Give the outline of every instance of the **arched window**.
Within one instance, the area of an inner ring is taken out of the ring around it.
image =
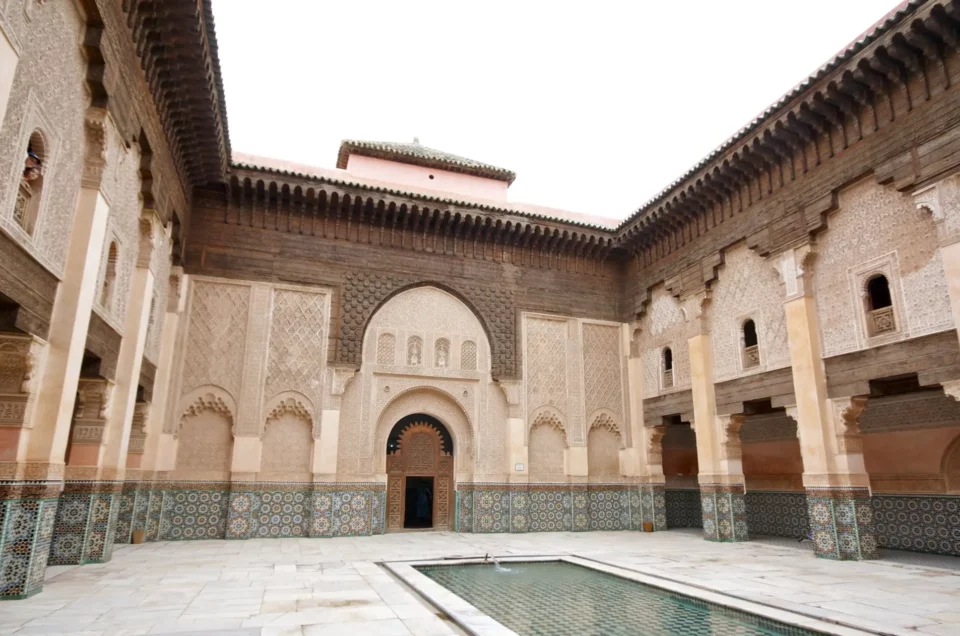
[[[407,365],[412,366],[418,366],[422,364],[423,348],[423,340],[418,336],[412,336],[408,339],[407,346]]]
[[[42,135],[38,129],[32,133],[28,142],[24,159],[24,166],[17,194],[14,212],[14,219],[27,234],[32,235],[37,222],[44,180],[43,175],[43,165],[46,154],[45,144]]]
[[[760,358],[757,333],[755,322],[751,319],[747,319],[743,324],[742,329],[742,341],[743,369],[759,366],[760,362]]]
[[[435,351],[434,364],[435,368],[446,368],[449,366],[450,350],[450,345],[449,340],[443,338],[436,340],[435,347]]]
[[[470,340],[465,340],[461,346],[461,368],[464,370],[477,370],[477,346],[475,342]]]
[[[377,348],[377,364],[390,365],[395,364],[395,359],[396,337],[391,333],[387,332],[381,334],[378,339]]]
[[[662,382],[663,388],[669,388],[673,386],[673,356],[672,351],[669,347],[663,348],[662,357],[662,363],[663,367],[662,378]]]
[[[869,336],[875,336],[895,331],[896,325],[889,282],[886,276],[881,274],[871,277],[866,284],[866,303],[868,330]]]
[[[113,306],[114,289],[116,285],[117,270],[118,264],[118,248],[115,241],[111,241],[108,252],[106,270],[101,295],[101,305],[107,310],[112,312]]]

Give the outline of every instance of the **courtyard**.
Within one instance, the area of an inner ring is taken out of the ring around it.
[[[379,565],[383,562],[469,556],[576,555],[874,633],[951,635],[960,633],[960,558],[882,550],[882,560],[843,563],[815,558],[810,548],[793,540],[769,539],[722,545],[702,540],[699,530],[676,530],[649,534],[626,532],[557,533],[483,535],[446,532],[413,532],[354,538],[168,542],[118,546],[110,563],[49,567],[43,593],[25,600],[4,603],[0,617],[0,634],[80,634],[113,636],[174,633],[267,635],[376,634],[439,636],[464,633],[441,612],[423,602],[420,597]]]

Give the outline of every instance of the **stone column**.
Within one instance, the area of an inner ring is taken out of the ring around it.
[[[809,520],[816,553],[818,557],[846,560],[876,558],[876,541],[873,529],[868,476],[864,466],[857,419],[866,407],[866,399],[862,397],[829,398],[821,350],[818,318],[810,274],[814,251],[810,244],[787,251],[779,257],[778,267],[785,285],[786,300],[784,305],[790,350],[796,408],[788,411],[796,420],[804,467],[803,481],[807,496]]]
[[[642,530],[644,522],[650,522],[654,531],[666,530],[665,480],[662,463],[662,439],[666,429],[663,425],[649,427],[645,426],[643,405],[644,393],[642,384],[643,370],[639,347],[639,330],[632,332],[629,326],[625,324],[622,335],[626,341],[625,351],[629,351],[626,365],[627,381],[627,399],[631,446],[621,452],[621,471],[626,477],[636,481],[636,488],[630,488],[631,529]]]
[[[178,415],[171,412],[172,397],[176,388],[176,368],[180,318],[185,309],[187,280],[181,268],[175,266],[170,273],[166,309],[164,313],[152,402],[147,422],[141,462],[141,489],[138,505],[143,511],[143,527],[146,541],[159,540],[160,516],[162,508],[162,491],[157,480],[162,471],[170,470],[174,467],[176,442],[172,433],[173,427],[169,427],[165,433],[165,425]],[[134,529],[140,529],[136,523]]]
[[[694,420],[691,424],[696,433],[704,535],[707,540],[726,542],[745,541],[749,539],[746,517],[745,484],[739,452],[739,428],[742,423],[742,416],[718,416],[713,375],[712,345],[706,329],[706,312],[709,307],[709,292],[702,292],[687,301],[688,340]]]
[[[127,461],[127,452],[147,331],[154,279],[150,264],[155,244],[155,216],[152,210],[146,210],[141,218],[141,229],[137,265],[132,278],[116,371],[116,383],[112,388],[102,380],[82,380],[81,387],[90,387],[92,399],[103,397],[96,405],[99,410],[94,421],[86,420],[94,415],[85,407],[77,416],[74,428],[74,445],[71,451],[65,476],[64,490],[54,532],[55,536],[50,562],[58,565],[107,562],[111,559]]]
[[[922,214],[929,214],[935,222],[940,246],[940,253],[946,277],[951,308],[955,326],[960,330],[960,177],[952,176],[944,180],[916,191],[913,196],[918,212]]]
[[[105,159],[105,127],[109,118],[105,110],[93,108],[86,113],[86,157],[62,277],[52,312],[44,366],[37,379],[34,407],[17,440],[15,458],[0,463],[0,473],[5,481],[0,490],[4,527],[0,528],[0,553],[5,564],[4,578],[0,590],[0,598],[22,598],[40,591],[53,537],[58,495],[62,487],[64,458],[70,431],[80,372],[110,207],[99,190]]]
[[[133,530],[143,530],[145,526],[146,502],[149,492],[149,484],[141,481],[141,469],[151,403],[139,400],[135,405],[129,439],[126,466],[126,478],[117,504],[118,509],[114,543],[131,543]]]

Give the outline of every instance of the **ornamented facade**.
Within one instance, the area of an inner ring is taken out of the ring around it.
[[[960,4],[955,0],[916,0],[903,6],[617,227],[507,200],[512,172],[414,144],[343,142],[335,171],[231,155],[210,1],[10,0],[0,4],[0,463],[0,598],[20,598],[40,591],[46,566],[109,561],[115,543],[184,539],[357,536],[422,526],[476,532],[702,529],[708,541],[745,541],[753,534],[812,538],[818,557],[872,559],[882,547],[960,555],[960,55]]]

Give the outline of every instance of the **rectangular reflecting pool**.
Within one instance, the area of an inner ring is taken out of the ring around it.
[[[648,635],[691,636],[806,636],[823,633],[783,623],[563,561],[506,563],[500,568],[492,564],[439,565],[413,566],[416,570],[521,636],[625,636]]]

